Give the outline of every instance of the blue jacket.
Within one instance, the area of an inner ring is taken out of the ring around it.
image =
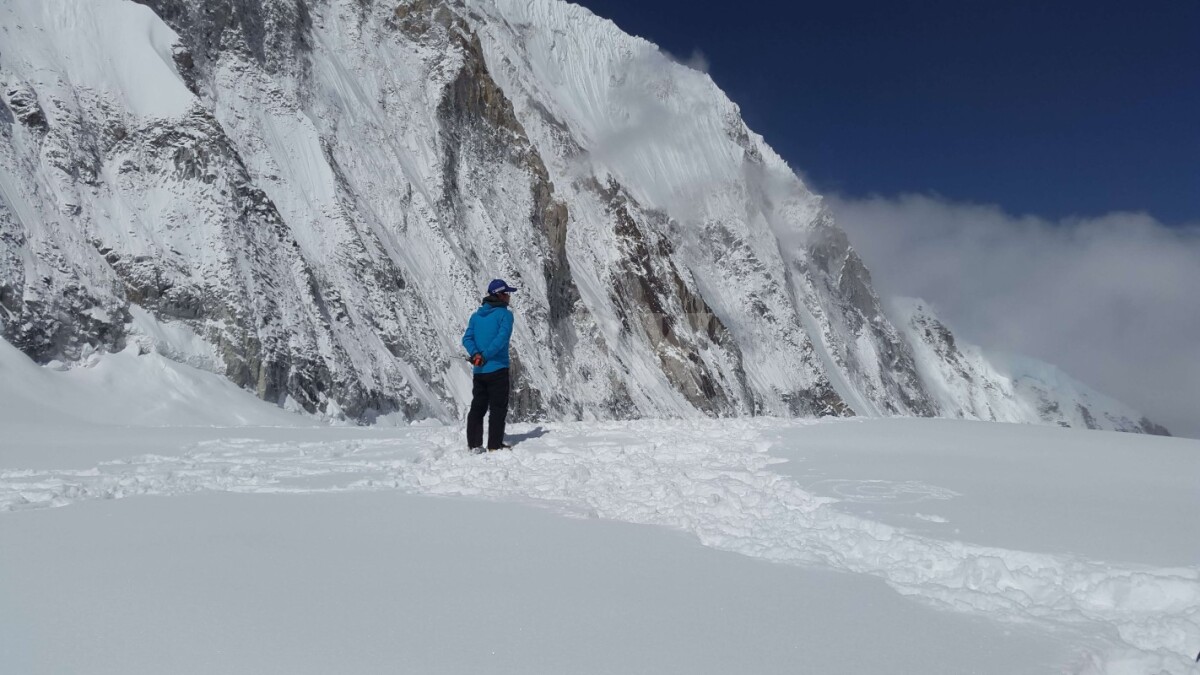
[[[475,374],[491,373],[509,367],[509,344],[513,327],[513,315],[507,306],[498,302],[485,299],[484,304],[471,316],[462,340],[463,345],[469,356],[481,352],[485,361],[484,366],[472,368]]]

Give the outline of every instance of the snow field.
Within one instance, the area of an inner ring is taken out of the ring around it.
[[[690,533],[706,546],[767,560],[879,577],[900,593],[937,607],[1039,629],[1081,650],[1079,661],[1065,666],[1076,672],[1189,672],[1200,637],[1200,568],[1107,562],[1078,555],[1029,552],[956,541],[882,523],[846,512],[835,499],[801,488],[800,481],[780,471],[783,454],[820,464],[822,456],[805,450],[806,435],[815,429],[831,430],[850,440],[878,424],[911,431],[912,420],[812,424],[802,422],[759,419],[569,424],[520,427],[514,451],[476,456],[462,450],[461,430],[443,427],[397,430],[394,436],[316,442],[231,438],[203,440],[176,456],[148,455],[106,462],[84,469],[10,469],[0,472],[0,511],[19,511],[137,495],[174,495],[204,491],[251,493],[336,493],[395,490],[541,504],[565,515],[662,526]],[[955,489],[915,483],[905,489],[952,502]],[[1097,461],[1104,461],[1104,444],[1137,439],[1129,435],[1097,434]],[[1084,517],[1076,526],[1099,528]],[[916,503],[923,511],[933,510],[929,501]],[[927,428],[946,422],[921,421]]]
[[[0,663],[19,673],[159,674],[262,673],[310,674],[479,673],[691,673],[695,674],[918,673],[925,675],[1051,675],[1063,657],[1061,646],[1030,628],[1008,627],[915,604],[873,578],[771,563],[703,547],[691,537],[612,521],[561,517],[550,510],[508,502],[428,497],[389,490],[315,495],[246,495],[214,494],[94,502],[86,508],[42,509],[0,521],[0,599]]]

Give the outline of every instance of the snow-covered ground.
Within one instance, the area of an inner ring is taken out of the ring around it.
[[[1191,530],[1200,507],[1200,441],[949,420],[880,419],[820,422],[768,419],[518,425],[513,452],[475,456],[464,453],[461,428],[437,425],[384,428],[323,427],[272,408],[214,376],[131,352],[99,358],[92,367],[61,371],[36,367],[8,348],[0,352],[0,649],[0,671],[17,673],[468,672],[1193,673],[1200,644],[1200,543]]]

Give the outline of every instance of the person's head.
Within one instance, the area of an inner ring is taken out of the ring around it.
[[[510,294],[519,290],[514,287],[510,287],[503,279],[494,279],[489,284],[487,288],[488,295],[494,296],[506,302],[510,300]]]

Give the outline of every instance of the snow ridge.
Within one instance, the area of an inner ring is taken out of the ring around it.
[[[816,496],[770,468],[779,461],[769,453],[783,433],[805,423],[760,419],[697,423],[662,422],[567,424],[521,429],[522,443],[512,452],[474,456],[461,451],[459,429],[416,429],[401,439],[363,439],[324,443],[271,443],[246,438],[203,442],[181,456],[142,456],[81,470],[11,470],[0,472],[0,511],[65,506],[85,500],[188,493],[203,490],[262,493],[400,489],[417,493],[528,501],[571,515],[663,526],[691,533],[705,545],[771,561],[835,569],[881,577],[899,592],[948,609],[1073,633],[1086,648],[1075,673],[1190,672],[1190,651],[1200,639],[1200,567],[1158,568],[1012,550],[937,539],[838,511],[832,499]]]

